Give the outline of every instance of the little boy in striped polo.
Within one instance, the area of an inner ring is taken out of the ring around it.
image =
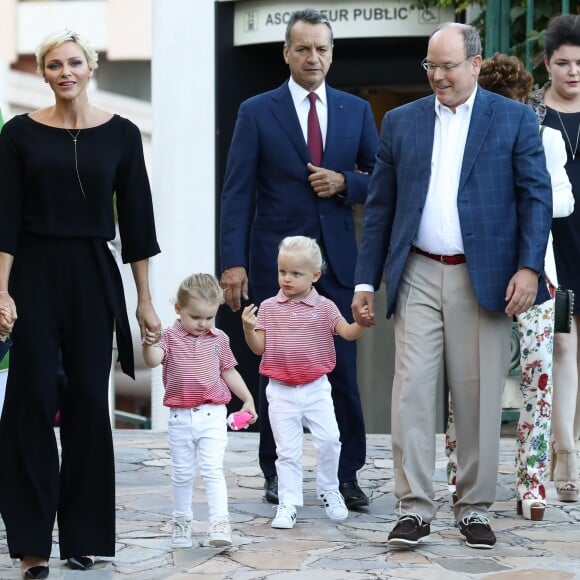
[[[261,356],[260,373],[269,378],[266,394],[269,407],[269,417],[276,444],[279,504],[271,526],[275,528],[293,528],[296,518],[296,506],[303,505],[302,443],[304,426],[309,429],[317,458],[317,491],[331,520],[345,520],[349,513],[339,491],[338,468],[341,443],[327,374],[334,369],[336,358],[333,338],[335,334],[347,340],[356,340],[365,329],[356,323],[349,324],[332,301],[319,295],[313,285],[322,276],[323,262],[321,251],[316,240],[301,235],[284,238],[279,247],[278,262],[278,279],[280,290],[277,295],[262,302],[259,309],[252,304],[244,308],[242,316],[245,339],[251,350]]]

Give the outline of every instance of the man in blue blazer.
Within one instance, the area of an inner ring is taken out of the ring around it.
[[[351,303],[357,250],[352,205],[364,203],[378,145],[378,134],[369,104],[364,100],[326,85],[325,78],[332,61],[333,37],[328,19],[317,10],[307,9],[292,13],[287,26],[283,55],[292,77],[280,87],[249,99],[240,106],[228,157],[221,203],[220,244],[222,279],[226,303],[235,311],[240,309],[242,299],[248,300],[248,283],[253,302],[257,304],[277,293],[277,252],[279,243],[286,236],[303,235],[315,238],[323,248],[327,269],[317,285],[318,291],[334,301],[347,319],[352,322]],[[336,337],[337,369],[329,376],[342,445],[339,469],[340,489],[349,508],[368,505],[368,499],[357,483],[357,472],[364,464],[366,456],[365,430],[356,374],[356,344]],[[264,393],[266,382],[261,377],[259,402],[260,464],[265,477],[266,500],[277,504],[276,453]],[[315,107],[323,145],[322,160],[315,162],[307,146],[311,92],[315,97]]]
[[[383,120],[377,162],[369,189],[355,279],[357,284],[353,302],[354,318],[361,324],[374,324],[373,290],[379,287],[384,269],[387,295],[387,317],[394,316],[396,353],[392,411],[392,439],[398,521],[389,536],[389,544],[411,547],[430,533],[430,523],[435,514],[433,475],[435,460],[435,423],[436,387],[443,361],[452,399],[461,399],[456,416],[458,458],[457,493],[459,498],[454,507],[455,520],[469,547],[492,548],[496,541],[487,513],[496,496],[501,400],[508,355],[512,316],[547,298],[546,284],[539,284],[551,220],[551,186],[535,118],[530,108],[477,87],[477,80],[482,60],[480,36],[472,26],[448,23],[439,27],[430,38],[426,60],[422,63],[435,94],[389,112]],[[370,309],[371,320],[361,314],[364,306]]]

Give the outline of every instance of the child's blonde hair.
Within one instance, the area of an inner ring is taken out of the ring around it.
[[[325,264],[319,244],[315,239],[304,236],[290,236],[283,239],[279,246],[279,254],[286,252],[292,252],[296,253],[300,252],[304,254],[310,263],[314,270],[324,271],[325,267]]]
[[[223,294],[223,290],[220,286],[218,281],[213,275],[204,273],[194,273],[182,281],[178,289],[175,303],[182,307],[186,306],[190,299],[198,300],[202,300],[211,304],[222,304],[224,301]]]

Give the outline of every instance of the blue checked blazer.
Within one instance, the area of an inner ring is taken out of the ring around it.
[[[551,185],[536,119],[531,108],[478,87],[475,99],[464,153],[457,199],[458,211],[467,266],[474,292],[481,306],[490,311],[504,311],[506,289],[511,278],[520,267],[528,267],[543,273],[545,251],[552,218],[552,202]],[[361,241],[355,275],[355,283],[366,283],[378,288],[384,269],[387,294],[387,318],[395,309],[400,279],[417,232],[429,184],[435,121],[435,96],[431,95],[388,112],[383,119],[378,154],[365,208]],[[548,300],[546,284],[539,284],[537,302]]]

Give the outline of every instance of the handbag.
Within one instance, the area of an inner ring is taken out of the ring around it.
[[[557,333],[570,333],[574,307],[575,295],[573,290],[569,289],[556,289],[555,298],[555,309],[554,332]]]

